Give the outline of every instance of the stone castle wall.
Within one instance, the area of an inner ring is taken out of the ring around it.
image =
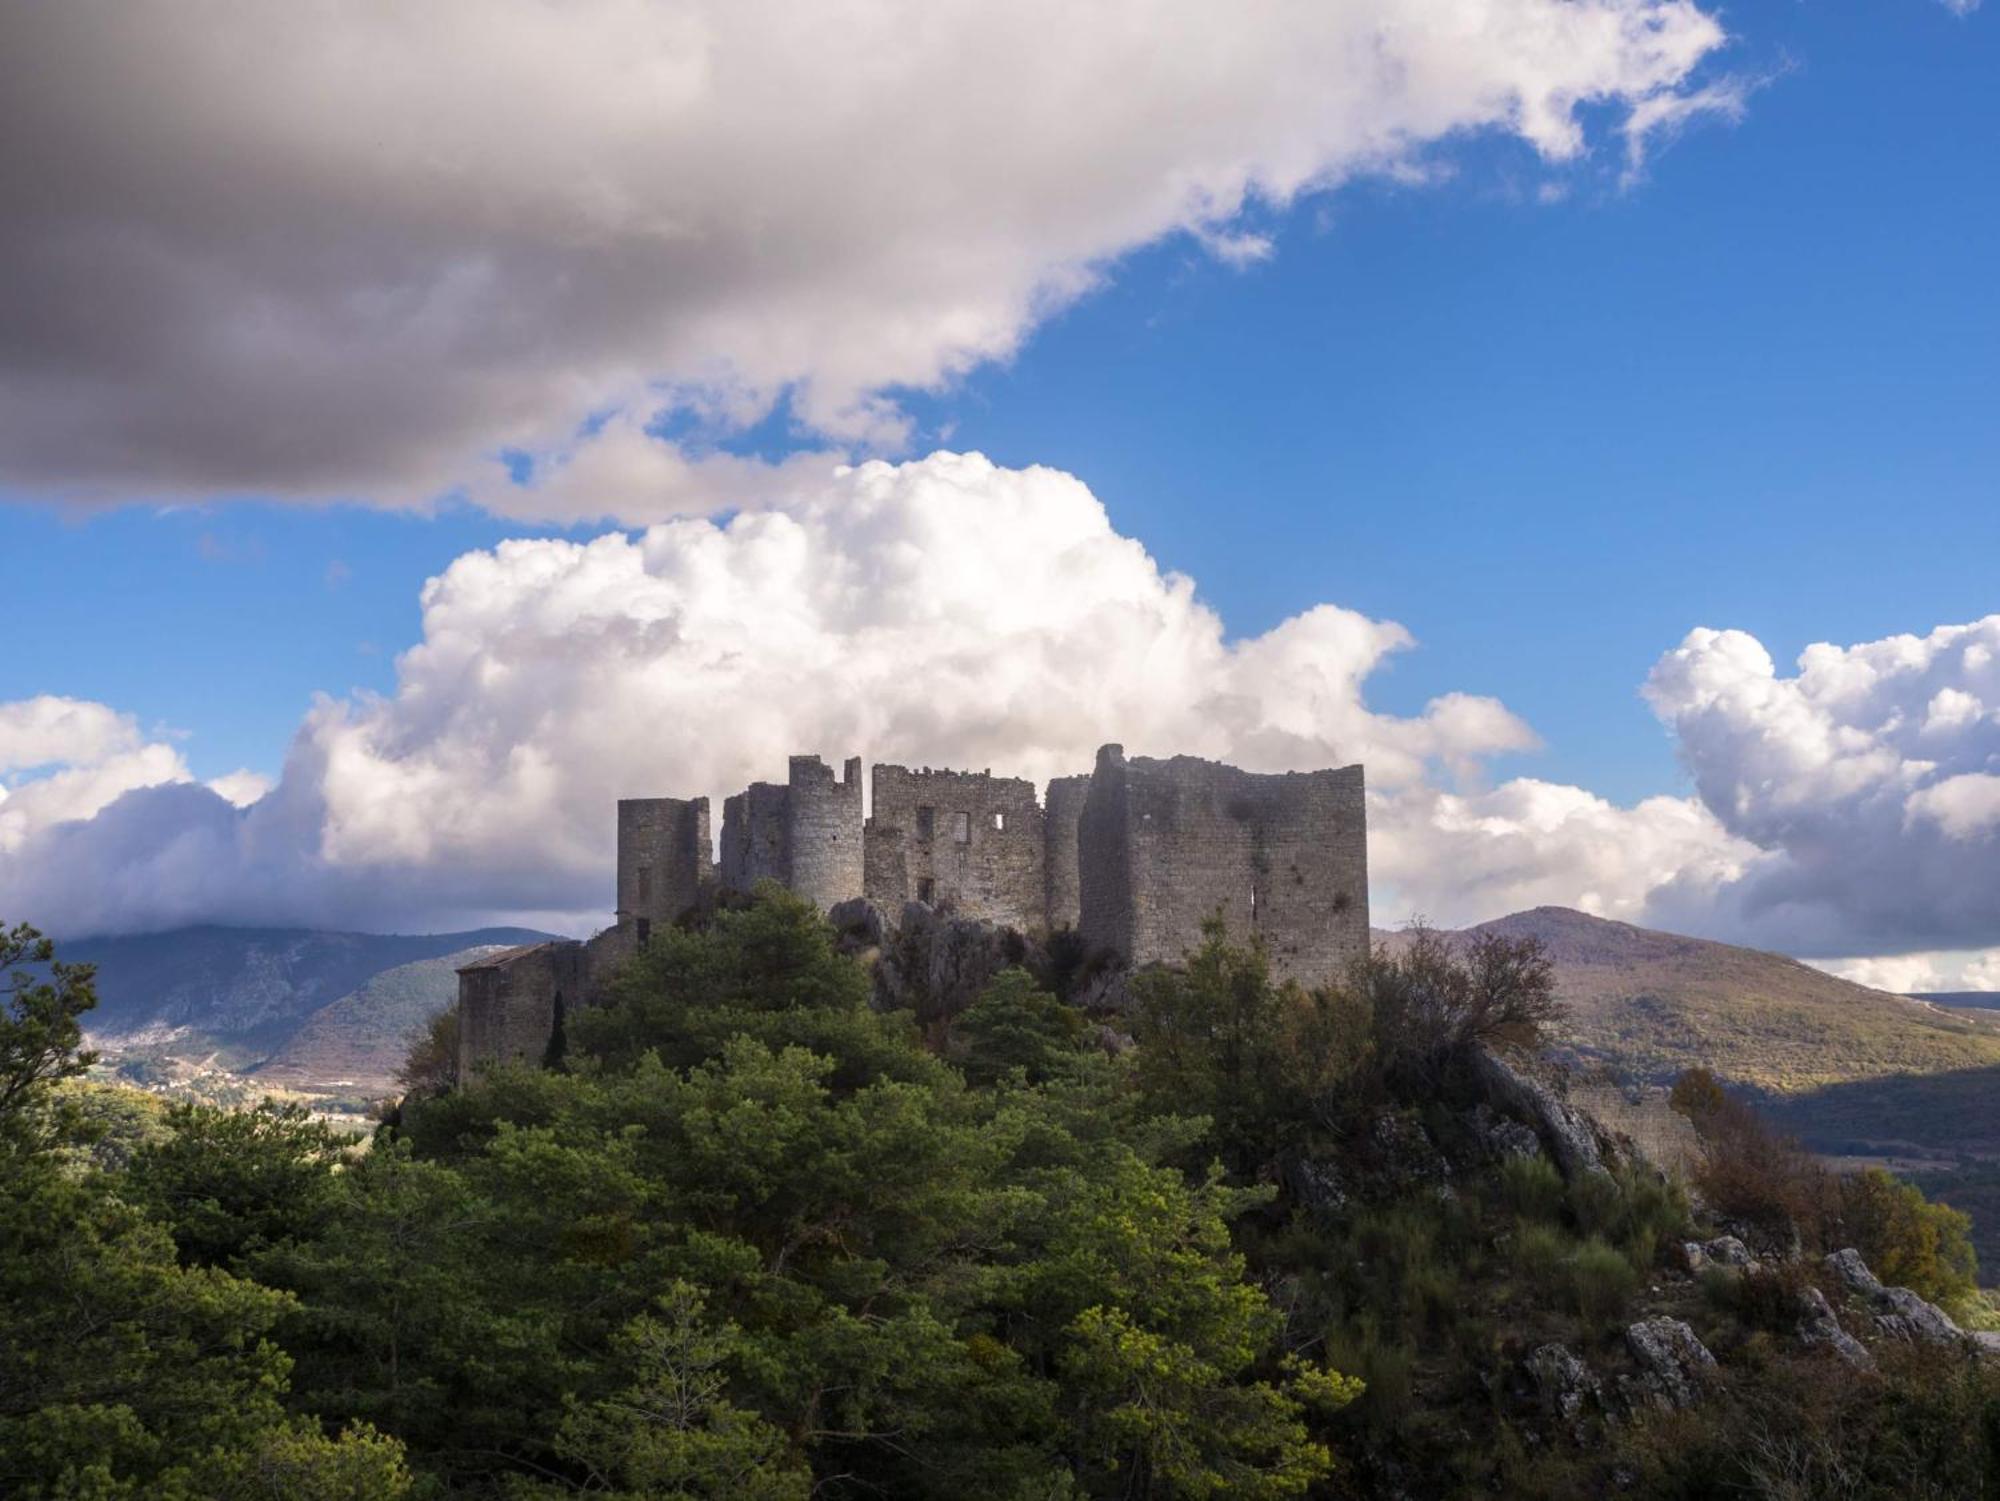
[[[1078,928],[1081,914],[1081,877],[1079,859],[1079,829],[1091,779],[1088,774],[1052,779],[1047,788],[1044,812],[1045,836],[1045,881],[1044,910],[1049,929]]]
[[[515,1062],[539,1063],[544,1057],[557,1024],[569,1008],[584,1003],[587,981],[582,944],[571,940],[559,940],[498,953],[459,970],[458,1033],[458,1075],[468,1081],[488,1066]]]
[[[791,757],[787,815],[790,868],[785,883],[792,892],[823,911],[863,891],[864,875],[862,762],[859,757],[847,759],[840,779],[816,756]]]
[[[863,796],[860,758],[849,758],[839,778],[818,756],[790,757],[787,784],[756,783],[725,801],[719,877],[724,888],[747,892],[760,880],[771,879],[824,910],[862,891],[864,857],[862,837]]]
[[[1365,956],[1369,946],[1364,789],[1361,768],[1263,775],[1191,757],[1127,759],[1119,746],[1101,749],[1079,825],[1081,932],[1092,944],[1116,951],[1134,965],[1175,961],[1200,940],[1202,922],[1218,913],[1233,939],[1262,938],[1276,974],[1310,984],[1334,980],[1351,961]]]
[[[724,802],[719,862],[711,862],[708,799],[627,799],[618,803],[617,917],[586,944],[563,940],[497,955],[460,971],[461,1076],[493,1061],[541,1058],[566,1006],[594,1003],[606,978],[719,886],[743,892],[770,878],[822,910],[864,894],[899,919],[905,902],[923,901],[1031,934],[1074,926],[1091,945],[1114,951],[1133,965],[1175,961],[1200,941],[1202,922],[1219,912],[1232,937],[1262,939],[1278,975],[1311,984],[1335,979],[1370,943],[1362,768],[1262,776],[1191,757],[1130,759],[1116,745],[1102,748],[1093,774],[1052,780],[1043,803],[1025,779],[877,765],[872,815],[864,821],[860,758],[849,758],[838,777],[818,756],[791,757],[786,784],[756,783]]]
[[[1044,815],[1031,782],[989,774],[909,769],[879,764],[872,771],[872,809],[866,825],[866,855],[863,894],[894,914],[909,900],[949,905],[961,916],[987,920],[1033,933],[1047,926]]]
[[[621,799],[617,805],[617,923],[638,925],[641,933],[671,923],[700,901],[703,887],[713,879],[708,799]]]

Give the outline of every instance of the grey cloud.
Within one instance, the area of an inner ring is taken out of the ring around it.
[[[1510,129],[1555,161],[1578,153],[1580,103],[1621,105],[1635,134],[1699,104],[1691,74],[1724,40],[1714,20],[1686,0],[1495,0],[1441,14],[1425,0],[1253,7],[959,3],[778,5],[749,0],[443,0],[133,6],[117,0],[0,1],[0,484],[86,503],[215,491],[412,504],[487,480],[496,449],[573,447],[586,414],[678,406],[749,418],[788,389],[804,421],[844,443],[896,442],[899,423],[878,392],[932,384],[1012,350],[1048,311],[1086,290],[1121,252],[1182,230],[1220,247],[1246,199],[1282,202],[1470,129]]]

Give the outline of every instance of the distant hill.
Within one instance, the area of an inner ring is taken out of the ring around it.
[[[283,1047],[309,1018],[330,1004],[356,992],[384,971],[489,945],[512,945],[537,941],[548,935],[521,928],[493,928],[434,935],[384,935],[331,931],[197,926],[155,934],[76,940],[59,945],[60,958],[96,964],[99,1006],[84,1020],[92,1038],[126,1044],[171,1040],[178,1050],[207,1046],[238,1068],[258,1064]]]
[[[456,1004],[458,966],[499,950],[503,945],[482,945],[437,958],[419,960],[382,971],[349,994],[315,1011],[268,1060],[254,1069],[254,1076],[260,1083],[297,1088],[345,1088],[367,1092],[388,1092],[413,1040],[438,1013]]]
[[[1916,998],[1954,1009],[1987,1010],[2000,1010],[2000,992],[1986,991],[1973,991],[1969,992],[1919,993]]]
[[[1555,965],[1559,993],[1570,1010],[1559,1037],[1579,1054],[1644,1079],[1666,1082],[1690,1065],[1704,1064],[1726,1078],[1767,1091],[1787,1093],[1891,1075],[1932,1074],[2000,1065],[2000,1018],[1956,1010],[1846,982],[1785,956],[1641,928],[1563,908],[1541,907],[1463,931],[1540,938]],[[1399,935],[1378,935],[1393,945]]]

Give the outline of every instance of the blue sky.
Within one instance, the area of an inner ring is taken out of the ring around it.
[[[1269,223],[1277,254],[1241,272],[1215,263],[1184,238],[1128,256],[1107,286],[1035,333],[1020,357],[914,402],[926,441],[1074,471],[1165,564],[1190,572],[1235,633],[1253,633],[1322,598],[1405,623],[1421,642],[1374,685],[1382,706],[1401,709],[1454,686],[1501,696],[1544,736],[1534,769],[1627,799],[1676,783],[1671,746],[1635,690],[1654,658],[1699,623],[1748,629],[1783,662],[1812,640],[1855,642],[2000,608],[2000,422],[1994,421],[2000,233],[2000,29],[1930,4],[1760,4],[1729,12],[1739,67],[1767,77],[1740,124],[1698,123],[1628,188],[1591,175],[1555,204],[1535,199],[1548,173],[1515,141],[1437,151],[1456,177],[1444,185],[1365,184],[1306,201]],[[0,551],[37,564],[11,579],[0,698],[55,692],[100,699],[179,731],[200,775],[247,766],[273,773],[312,694],[393,687],[393,655],[416,638],[420,584],[464,550],[540,530],[452,506],[436,517],[239,503],[84,515],[26,503],[0,511]]]
[[[1762,642],[1783,677],[1808,643],[1862,644],[2000,612],[2000,423],[1994,420],[2000,313],[1993,271],[2000,239],[2000,17],[1922,0],[1747,4],[1718,12],[1730,37],[1674,81],[1683,94],[1722,84],[1741,110],[1696,112],[1682,132],[1647,137],[1643,170],[1627,174],[1620,123],[1640,89],[1577,107],[1587,154],[1556,162],[1542,139],[1475,127],[1417,141],[1398,171],[1221,216],[1224,230],[1265,236],[1271,253],[1240,266],[1212,253],[1207,232],[1138,233],[1054,316],[1024,318],[1012,357],[947,356],[966,371],[936,382],[872,369],[855,383],[895,401],[910,431],[872,451],[979,450],[1005,469],[1044,464],[1078,477],[1163,567],[1190,573],[1233,639],[1254,638],[1321,601],[1403,625],[1418,639],[1367,678],[1369,710],[1412,717],[1442,693],[1490,695],[1535,729],[1541,749],[1482,751],[1480,785],[1519,775],[1585,788],[1619,805],[1693,790],[1684,726],[1664,727],[1639,694],[1652,665],[1696,627],[1735,628]],[[459,557],[511,537],[596,537],[606,526],[494,515],[462,498],[420,507],[311,503],[319,478],[261,486],[216,469],[215,495],[176,475],[172,505],[142,502],[144,467],[108,482],[77,459],[91,504],[63,501],[65,472],[40,459],[0,511],[0,552],[11,558],[0,703],[52,694],[105,704],[173,742],[197,779],[246,767],[273,777],[315,695],[397,694],[396,654],[420,640],[419,591]],[[870,441],[784,404],[743,428],[694,423],[715,450],[764,458]],[[2000,945],[1975,922],[1957,947]]]

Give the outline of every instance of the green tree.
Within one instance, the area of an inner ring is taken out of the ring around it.
[[[0,1149],[34,1147],[44,1141],[48,1123],[40,1118],[52,1084],[84,1073],[95,1060],[95,1055],[81,1050],[80,1016],[96,1004],[93,967],[56,960],[52,941],[24,923],[10,930],[0,926]]]
[[[402,1496],[408,1487],[398,1445],[359,1428],[335,1439],[285,1413],[283,1402],[291,1361],[269,1338],[290,1303],[284,1294],[213,1268],[182,1268],[171,1236],[60,1135],[64,1113],[42,1109],[50,1083],[82,1071],[77,1020],[91,1000],[88,970],[55,962],[50,947],[23,928],[6,939],[11,958],[47,966],[47,980],[15,974],[0,1023],[0,1055],[12,1086],[3,1088],[6,1149],[0,1152],[0,1493],[13,1497],[165,1498],[169,1501],[248,1497],[272,1474],[289,1476],[284,1494],[345,1501]]]
[[[1859,1249],[1872,1270],[1888,1285],[1908,1287],[1926,1299],[1949,1303],[1962,1301],[1976,1291],[1978,1264],[1970,1236],[1971,1218],[1947,1205],[1930,1202],[1918,1188],[1876,1167],[1840,1179],[1837,1198],[1838,1231],[1828,1239],[1842,1239]]]
[[[1138,1046],[1139,1086],[1161,1111],[1205,1116],[1213,1122],[1215,1142],[1233,1169],[1252,1177],[1285,1147],[1308,1133],[1336,1128],[1347,1108],[1351,1084],[1367,1056],[1368,1020],[1348,993],[1335,989],[1308,991],[1295,984],[1273,982],[1262,947],[1230,945],[1219,918],[1204,924],[1204,941],[1180,967],[1147,970],[1134,977],[1131,1022]]]
[[[126,1178],[130,1190],[169,1227],[184,1263],[239,1269],[246,1258],[274,1244],[315,1234],[325,1225],[335,1190],[332,1168],[344,1152],[343,1142],[302,1107],[267,1101],[247,1111],[190,1103],[175,1105],[167,1112],[167,1136],[137,1149]]]
[[[796,1455],[783,1431],[729,1401],[727,1363],[737,1351],[740,1330],[704,1318],[705,1296],[689,1283],[675,1282],[658,1300],[656,1312],[633,1319],[614,1339],[612,1357],[628,1383],[610,1396],[591,1403],[570,1402],[557,1436],[557,1451],[580,1468],[582,1478],[573,1482],[525,1482],[517,1489],[522,1498],[586,1493],[613,1501],[660,1501],[664,1498],[726,1497],[741,1501],[802,1501],[811,1494],[812,1474]]]
[[[989,1087],[1018,1068],[1030,1083],[1042,1083],[1058,1073],[1075,1058],[1087,1026],[1081,1013],[1039,986],[1027,971],[1013,967],[996,975],[974,1003],[956,1021],[953,1030],[954,1057],[970,1082]]]

